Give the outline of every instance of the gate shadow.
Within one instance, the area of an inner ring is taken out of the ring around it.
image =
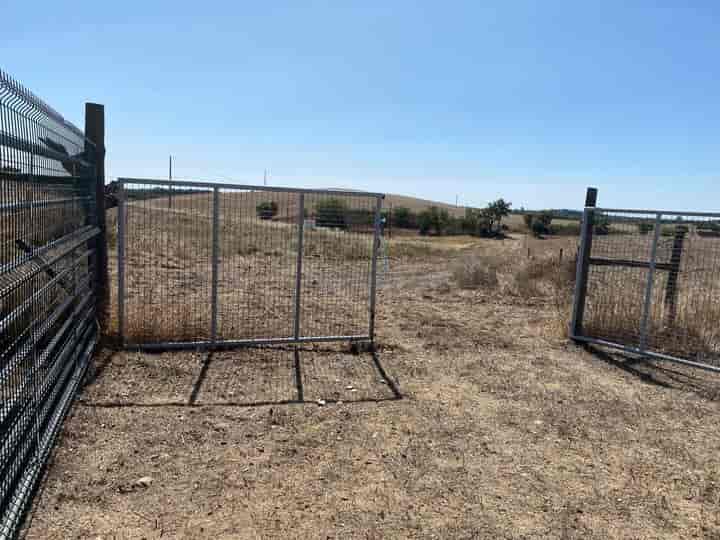
[[[80,400],[81,406],[101,408],[143,407],[252,407],[272,405],[333,404],[374,403],[403,399],[396,381],[383,366],[379,352],[372,352],[355,354],[337,349],[261,347],[204,353],[199,363],[197,354],[187,353],[143,354],[125,354],[125,358],[105,367],[93,390]],[[114,399],[107,400],[106,395],[112,395]]]
[[[647,384],[670,390],[676,390],[694,393],[701,398],[720,402],[720,374],[667,361],[641,357],[619,351],[613,351],[586,344],[583,348],[597,359],[634,377]]]

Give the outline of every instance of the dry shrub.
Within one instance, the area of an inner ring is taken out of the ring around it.
[[[498,277],[498,270],[502,265],[503,261],[498,257],[488,256],[482,257],[467,257],[463,259],[457,264],[453,270],[453,276],[460,287],[464,289],[477,289],[482,288],[491,290],[496,288],[499,282]]]

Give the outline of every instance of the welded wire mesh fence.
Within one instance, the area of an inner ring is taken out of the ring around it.
[[[93,240],[99,231],[95,214],[93,148],[81,131],[0,70],[0,539],[13,538],[40,471],[86,367],[96,338],[94,263]]]
[[[220,184],[121,179],[118,233],[118,258],[120,332],[126,345],[157,348],[331,340],[370,340],[373,336],[377,260],[379,251],[381,195],[352,192],[271,188]]]
[[[585,220],[579,260],[574,329],[575,337],[582,340],[619,346],[633,352],[684,362],[692,362],[709,369],[720,369],[720,214],[666,212],[589,208],[585,212]]]

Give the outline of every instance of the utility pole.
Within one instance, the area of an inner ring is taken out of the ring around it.
[[[267,169],[264,169],[264,186],[267,186]]]
[[[459,195],[456,195],[456,207],[460,206],[459,205]]]

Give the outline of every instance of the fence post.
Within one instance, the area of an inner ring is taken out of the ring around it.
[[[570,332],[572,338],[581,337],[583,324],[587,291],[587,284],[589,272],[590,257],[592,246],[594,219],[594,214],[597,201],[598,190],[592,187],[588,187],[586,193],[585,207],[581,231],[580,245],[577,259],[576,282],[573,309]]]
[[[217,337],[218,303],[218,277],[219,255],[219,187],[214,187],[213,192],[212,225],[212,245],[211,268],[211,337],[212,346],[216,343]]]
[[[304,241],[304,211],[305,207],[304,200],[304,193],[300,192],[298,196],[298,210],[297,225],[298,229],[297,246],[298,251],[297,255],[296,270],[295,303],[294,326],[294,339],[297,340],[300,338],[301,326],[301,295],[302,273]]]
[[[124,347],[126,339],[125,324],[125,239],[126,219],[125,186],[124,181],[119,181],[117,197],[118,199],[117,213],[118,231],[117,245],[118,265],[118,329],[121,347]]]
[[[677,225],[675,231],[671,256],[670,261],[671,268],[668,277],[665,294],[665,324],[670,327],[674,325],[677,313],[677,307],[678,287],[677,285],[684,246],[685,237],[688,231],[687,225]]]
[[[657,251],[662,225],[662,214],[658,213],[656,217],[654,237],[650,255],[649,271],[647,280],[640,329],[640,339],[639,348],[640,352],[644,352],[647,347],[647,333],[652,300],[652,292],[657,261]]]
[[[370,296],[369,333],[370,340],[374,345],[375,335],[375,317],[376,303],[377,281],[377,262],[380,243],[381,218],[382,204],[383,200],[382,197],[377,197],[376,201],[374,225],[373,244],[372,252],[371,271]]]
[[[95,251],[96,266],[94,279],[97,298],[97,314],[102,328],[106,328],[109,305],[107,235],[105,204],[105,118],[103,105],[94,103],[85,103],[85,154],[94,165],[94,182],[95,216],[96,224],[100,231],[98,236],[92,241],[92,246]]]

